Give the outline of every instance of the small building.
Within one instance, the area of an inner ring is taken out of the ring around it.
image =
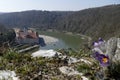
[[[39,36],[37,32],[30,29],[27,29],[23,28],[25,29],[14,28],[16,35],[16,42],[19,44],[39,44],[40,43],[39,40]]]

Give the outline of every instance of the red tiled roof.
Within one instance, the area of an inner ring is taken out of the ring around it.
[[[29,38],[37,39],[39,37],[35,34],[37,33],[32,31],[31,32],[27,32],[27,33],[23,31],[19,31],[18,33],[18,37],[22,39]]]

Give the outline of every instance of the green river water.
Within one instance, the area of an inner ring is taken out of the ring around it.
[[[80,49],[81,45],[82,47],[83,42],[85,42],[85,38],[82,37],[82,36],[74,34],[70,34],[58,32],[42,31],[39,31],[39,34],[44,35],[50,36],[56,38],[60,40],[56,43],[55,42],[53,46],[53,42],[52,44],[49,44],[42,48],[43,49],[58,49],[67,48]]]

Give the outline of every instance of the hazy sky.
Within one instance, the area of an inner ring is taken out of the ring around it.
[[[67,11],[72,10],[74,11],[83,9],[87,8],[96,7],[107,5],[114,4],[120,4],[120,0],[0,0],[0,12],[14,12],[18,11],[33,10],[43,10],[56,11],[54,10],[61,11]]]

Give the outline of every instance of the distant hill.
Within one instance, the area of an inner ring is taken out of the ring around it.
[[[38,27],[42,29],[45,28],[47,29],[52,28],[56,25],[54,24],[58,25],[57,23],[62,20],[63,20],[64,16],[65,18],[66,16],[71,14],[73,12],[64,12],[52,11],[54,12],[46,11],[40,11],[32,10],[30,11],[17,12],[11,13],[7,13],[0,15],[0,22],[2,23],[9,28],[14,27],[23,27],[21,28],[26,27]]]
[[[107,6],[103,7],[95,8],[88,9],[76,12],[68,17],[67,17],[65,21],[67,21],[64,24],[64,29],[67,30],[74,32],[82,33],[83,34],[88,35],[95,38],[101,37],[109,39],[107,38],[115,36],[120,36],[120,5],[110,5],[112,6]]]
[[[120,4],[116,5],[111,5],[102,7],[94,8],[87,9],[79,11],[61,11],[36,11],[36,10],[20,12],[10,13],[1,14],[0,17],[0,23],[2,23],[9,28],[18,27],[22,27],[20,28],[27,27],[33,27],[38,28],[42,30],[51,29],[56,29],[62,31],[70,31],[72,32],[84,34],[90,36],[94,38],[102,37],[104,38],[108,38],[114,36],[120,36]]]
[[[4,12],[0,12],[0,16],[2,14],[4,14]]]

